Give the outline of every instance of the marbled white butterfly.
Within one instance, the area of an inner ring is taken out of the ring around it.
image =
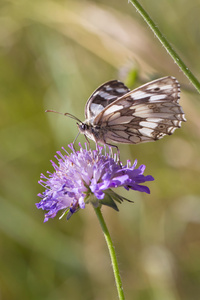
[[[78,126],[79,132],[98,143],[118,147],[109,143],[121,143],[134,144],[157,140],[166,135],[171,135],[176,129],[181,127],[181,122],[186,120],[182,108],[179,104],[180,92],[180,85],[176,78],[169,76],[152,81],[137,88],[131,91],[121,82],[117,80],[108,81],[95,90],[88,100],[85,107],[85,116],[86,120],[82,122],[74,116],[68,113],[63,114],[78,121]]]

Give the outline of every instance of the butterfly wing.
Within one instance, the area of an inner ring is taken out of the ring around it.
[[[165,77],[146,84],[134,90],[127,93],[104,108],[94,119],[93,126],[99,126],[101,129],[104,143],[106,144],[108,140],[117,143],[128,143],[135,144],[143,142],[152,141],[162,138],[163,136],[172,134],[174,130],[181,127],[181,122],[186,120],[182,108],[179,104],[180,92],[180,86],[175,77]]]
[[[87,102],[85,108],[85,116],[87,120],[90,120],[97,116],[103,109],[109,105],[114,101],[117,99],[130,91],[131,90],[127,87],[121,82],[117,80],[114,80],[106,82],[97,89],[94,92],[90,97]]]

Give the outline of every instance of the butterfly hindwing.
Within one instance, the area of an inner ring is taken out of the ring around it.
[[[167,134],[169,135],[173,133],[175,129],[181,127],[181,122],[185,120],[184,114],[182,108],[179,104],[180,92],[180,86],[177,80],[173,77],[165,77],[146,84],[132,91],[126,93],[109,104],[95,116],[93,123],[93,126],[98,126],[103,133],[104,142],[110,141],[118,143],[134,143],[132,144],[156,140],[161,138]]]
[[[128,93],[130,91],[128,87],[127,87],[121,82],[117,80],[114,80],[106,82],[97,89],[94,92],[90,97],[87,102],[85,108],[85,116],[87,120],[89,120],[95,117],[106,107],[119,98],[123,95]]]

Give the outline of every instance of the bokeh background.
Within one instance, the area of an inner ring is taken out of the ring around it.
[[[62,112],[69,112],[84,120],[84,106],[88,97],[99,85],[108,80],[117,79],[125,81],[131,89],[155,78],[170,75],[176,76],[182,86],[181,103],[186,114],[187,122],[171,136],[157,142],[138,145],[120,145],[121,158],[124,163],[129,158],[147,166],[145,175],[150,174],[155,177],[155,181],[148,184],[151,190],[151,195],[120,191],[125,197],[134,200],[134,204],[124,203],[120,206],[120,213],[105,207],[102,210],[114,241],[125,291],[126,299],[145,300],[173,300],[200,299],[200,152],[200,97],[157,40],[131,4],[123,0],[75,1],[53,1],[1,0],[0,7],[0,171],[0,299],[7,300],[29,299],[36,300],[48,300],[81,299],[86,300],[117,299],[113,276],[107,249],[95,214],[91,206],[79,212],[68,221],[56,218],[43,224],[43,210],[37,210],[34,203],[39,201],[37,194],[44,189],[37,183],[41,172],[52,171],[50,160],[54,158],[55,152],[73,141],[77,133],[77,128],[74,121],[63,116],[43,112],[47,109],[52,109]],[[188,1],[184,0],[142,0],[142,4],[194,74],[200,79],[200,28],[199,24],[200,8],[199,0]],[[79,141],[84,142],[84,137],[80,136]]]

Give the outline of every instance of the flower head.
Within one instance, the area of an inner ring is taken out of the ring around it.
[[[141,184],[145,182],[155,180],[151,175],[144,176],[145,165],[141,165],[136,169],[137,160],[132,166],[129,160],[125,166],[120,164],[107,152],[104,156],[102,153],[103,148],[98,146],[97,150],[88,150],[86,144],[84,149],[79,143],[80,151],[75,151],[72,144],[68,146],[71,150],[70,154],[63,148],[65,153],[64,155],[59,151],[57,152],[58,156],[55,156],[58,162],[57,164],[51,161],[55,171],[52,173],[48,172],[48,177],[42,174],[41,175],[39,183],[46,188],[42,194],[37,195],[43,199],[38,203],[36,203],[37,208],[41,208],[44,210],[48,211],[45,216],[44,222],[48,221],[49,218],[55,217],[59,210],[64,210],[64,214],[67,213],[67,218],[80,209],[85,208],[85,204],[90,202],[96,207],[102,204],[110,206],[117,210],[119,210],[113,200],[121,203],[125,198],[115,193],[112,188],[123,187],[127,190],[131,189],[143,192],[150,193],[149,188]]]

